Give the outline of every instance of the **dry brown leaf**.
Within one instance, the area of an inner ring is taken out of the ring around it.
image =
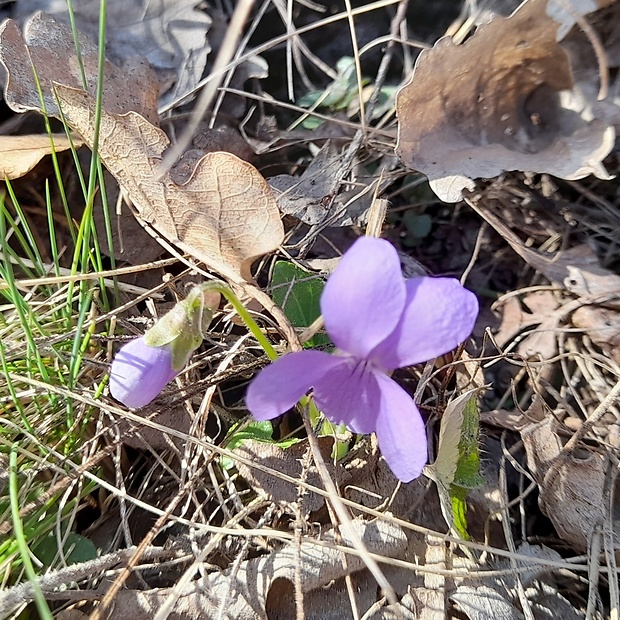
[[[554,255],[541,252],[526,246],[521,239],[480,201],[466,198],[466,202],[499,233],[518,255],[532,267],[538,270],[549,280],[562,286],[568,291],[580,298],[583,304],[603,304],[608,307],[620,309],[620,276],[612,271],[601,266],[598,257],[588,245],[582,244],[559,252]]]
[[[536,327],[534,330],[529,329],[527,335],[519,342],[517,353],[525,359],[551,359],[557,352],[557,340],[556,331],[564,317],[564,313],[552,291],[536,291],[523,297],[523,303],[531,312],[524,311],[519,300],[515,297],[510,297],[501,304],[502,320],[499,330],[495,335],[495,339],[500,347],[504,347],[526,329]]]
[[[309,466],[304,469],[303,462],[309,451],[308,442],[304,440],[284,449],[275,444],[250,440],[243,443],[236,452],[249,459],[273,470],[285,472],[290,476],[300,479],[314,486],[321,487],[322,481],[311,457],[308,462]],[[238,462],[236,466],[241,476],[247,480],[250,486],[255,492],[264,494],[277,503],[292,504],[300,498],[300,491],[297,487],[266,472]],[[318,437],[319,446],[326,462],[326,466],[333,479],[337,470],[330,461],[330,456],[333,443],[333,439],[329,437]],[[314,512],[324,505],[324,497],[311,492],[303,495],[303,504],[304,512]]]
[[[583,306],[575,311],[571,317],[571,321],[575,327],[583,329],[593,342],[601,347],[616,363],[620,363],[620,312],[608,308],[589,306]]]
[[[111,231],[112,248],[109,247],[107,234],[101,234],[99,240],[101,251],[110,257],[112,250],[117,261],[133,265],[143,265],[157,260],[165,251],[161,244],[150,234],[128,208],[123,208],[120,213],[111,214],[109,219]],[[104,169],[103,181],[105,185],[105,196],[107,200],[107,205],[117,205],[119,201],[121,192],[116,181],[108,171]],[[110,207],[105,210],[100,192],[95,198],[93,209],[93,216],[97,231],[105,231]],[[91,155],[89,151],[81,160],[83,170],[88,170]],[[147,274],[139,271],[139,285],[147,286]],[[138,275],[132,274],[122,280],[131,283],[137,283],[134,279]],[[77,204],[75,216],[78,221],[81,216],[81,207]],[[153,277],[161,282],[161,275],[154,272],[150,272]]]
[[[529,0],[508,18],[496,16],[490,23],[480,26],[472,38],[461,45],[455,45],[449,37],[441,38],[433,48],[420,53],[411,80],[398,93],[396,107],[399,120],[397,152],[406,165],[426,174],[434,191],[443,201],[456,202],[462,198],[462,190],[475,188],[473,179],[495,177],[504,171],[515,170],[549,173],[564,179],[577,179],[592,174],[604,179],[610,178],[600,161],[614,148],[615,130],[596,118],[587,123],[577,112],[562,107],[559,93],[573,86],[568,56],[556,41],[558,24],[545,14],[546,0]]]
[[[548,583],[550,569],[543,564],[531,564],[526,558],[530,557],[555,562],[563,560],[560,554],[545,547],[532,546],[526,543],[518,546],[517,553],[520,559],[515,563],[522,571],[525,566],[535,566],[531,573],[521,573],[520,582],[525,586],[520,595],[514,577],[510,573],[510,562],[505,560],[492,562],[492,568],[503,573],[502,577],[469,579],[457,584],[456,591],[450,594],[450,599],[463,616],[471,620],[524,620],[522,601],[527,599],[529,607],[533,610],[532,618],[557,618],[563,620],[580,620],[584,616],[565,598],[560,593],[557,588]],[[540,580],[533,581],[531,574],[540,573]],[[561,591],[566,591],[567,587],[564,582]]]
[[[293,543],[268,555],[242,562],[236,571],[223,573],[212,573],[197,581],[193,581],[184,588],[174,603],[174,617],[180,620],[218,617],[224,620],[262,620],[266,618],[287,617],[278,615],[280,604],[289,602],[277,600],[290,591],[290,584],[294,582],[297,565],[301,573],[302,592],[307,593],[326,587],[331,581],[363,569],[364,565],[359,557],[347,554],[347,563],[344,567],[342,552],[329,546],[320,546],[309,540],[304,540],[298,548]],[[402,557],[407,545],[407,538],[400,527],[381,520],[368,523],[356,518],[352,523],[354,529],[369,551],[388,557]],[[114,599],[114,617],[125,617],[137,620],[150,620],[173,592],[172,587],[144,591],[121,590]],[[326,542],[350,546],[344,531],[337,534],[330,530],[321,538]],[[321,590],[321,595],[325,597],[325,590]],[[269,605],[270,615],[265,611]]]
[[[414,595],[423,606],[418,616],[419,620],[443,620],[447,615],[447,598],[446,577],[440,572],[447,570],[448,564],[447,560],[448,556],[445,541],[439,536],[427,534],[426,539],[427,545],[424,560],[424,565],[438,571],[438,573],[428,572],[424,574],[424,585],[413,590]]]
[[[449,596],[457,610],[470,620],[488,620],[492,618],[496,620],[523,620],[523,616],[510,599],[506,592],[483,584],[474,586],[462,584]]]
[[[595,528],[604,522],[607,505],[605,498],[605,491],[607,471],[607,456],[598,452],[590,452],[582,458],[573,457],[556,462],[560,457],[562,443],[557,432],[558,423],[552,415],[546,414],[540,422],[530,422],[520,431],[526,452],[529,469],[539,486],[539,501],[542,512],[552,521],[558,534],[562,539],[580,549],[587,548]],[[524,417],[540,418],[541,403],[535,401]],[[614,543],[616,549],[620,548],[620,537],[616,536]],[[618,522],[614,526],[614,531],[618,532]]]
[[[328,588],[316,589],[303,595],[303,620],[340,620],[354,618],[350,614],[351,603],[350,592],[355,592],[355,601],[360,617],[372,620],[419,620],[419,617],[410,610],[415,608],[415,604],[410,595],[405,594],[400,601],[393,605],[383,605],[378,609],[381,597],[377,590],[376,582],[368,570],[362,570],[348,576],[347,580],[340,578],[331,583]],[[268,620],[291,620],[297,617],[294,586],[292,582],[281,580],[278,589],[272,588],[266,607]],[[408,591],[409,583],[398,589],[396,582],[398,573],[394,568],[386,564],[383,569],[389,582],[399,593]],[[401,569],[401,573],[405,573],[406,569]],[[376,611],[371,615],[371,608]]]
[[[293,216],[311,226],[327,223],[331,226],[347,226],[365,224],[375,191],[361,192],[359,188],[340,192],[340,184],[342,173],[340,166],[342,155],[340,150],[332,141],[327,141],[300,177],[284,174],[271,177],[268,182],[275,191],[278,205],[282,213]]]
[[[106,4],[106,57],[119,66],[137,55],[146,58],[157,71],[161,79],[168,84],[175,82],[171,95],[183,95],[194,88],[202,76],[210,49],[207,43],[206,34],[212,22],[206,11],[198,9],[199,0],[159,0],[155,1],[133,0],[108,0]],[[72,7],[74,18],[79,31],[93,40],[98,40],[101,0],[72,0]],[[59,20],[69,25],[69,14],[66,0],[21,0],[16,5],[15,18],[27,17],[39,9]]]
[[[33,169],[42,158],[54,151],[59,152],[69,149],[72,143],[75,148],[79,148],[84,143],[77,136],[73,137],[71,142],[65,134],[37,134],[35,135],[7,136],[0,136],[0,178],[15,179],[23,176]]]
[[[158,168],[164,152],[170,143],[165,133],[134,112],[122,115],[113,114],[104,109],[101,113],[101,124],[98,147],[101,160],[131,200],[142,220],[151,224],[162,236],[189,253],[232,282],[251,281],[250,266],[256,258],[274,250],[282,243],[284,233],[276,203],[267,183],[253,166],[231,154],[223,152],[209,153],[198,160],[184,184],[175,184],[173,170],[158,178]],[[95,99],[83,90],[57,85],[55,89],[65,117],[91,147],[94,141]]]
[[[141,110],[156,122],[157,88],[153,89],[153,72],[149,69],[147,76],[106,63],[99,155],[135,206],[142,220],[151,224],[160,235],[196,257],[231,282],[238,282],[245,293],[263,305],[275,317],[292,350],[302,348],[297,335],[284,314],[262,290],[245,284],[251,280],[250,265],[255,258],[275,249],[283,239],[283,229],[271,190],[254,167],[227,153],[211,153],[198,160],[195,167],[186,173],[187,182],[175,183],[175,170],[158,178],[158,167],[164,151],[170,144],[165,134],[135,111]],[[82,90],[78,59],[66,28],[39,12],[27,23],[25,41],[13,21],[9,20],[0,26],[0,59],[9,74],[5,90],[6,101],[16,112],[31,109],[43,112],[32,76],[31,61],[37,68],[47,114],[60,116],[56,97],[62,92],[66,120],[77,129],[92,148],[94,141],[95,100],[93,94],[97,80],[96,47],[85,38],[81,42],[88,92]]]
[[[21,112],[28,110],[43,111],[38,88],[33,72],[34,65],[43,96],[44,108],[48,115],[60,117],[57,102],[53,93],[53,82],[77,88],[84,88],[73,37],[71,30],[48,15],[38,12],[25,24],[23,36],[13,19],[0,24],[0,60],[7,70],[8,75],[5,88],[5,100],[14,111]],[[157,101],[159,89],[157,77],[146,61],[136,59],[121,69],[106,60],[104,67],[103,107],[109,112],[119,114],[131,111],[139,112],[153,123],[157,123]],[[88,38],[79,36],[81,57],[89,92],[95,95],[98,79],[98,49]]]

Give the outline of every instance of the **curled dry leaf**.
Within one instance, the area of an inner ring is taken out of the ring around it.
[[[620,76],[617,70],[620,65],[620,2],[614,0],[608,7],[584,18],[590,28],[586,34],[580,24],[572,28],[567,36],[562,39],[562,46],[569,55],[575,86],[569,93],[563,93],[564,105],[578,112],[585,118],[598,118],[615,127],[616,131],[620,130]],[[594,0],[581,0],[578,4],[592,5]],[[550,7],[560,5],[551,2]]]
[[[576,112],[562,107],[560,93],[571,89],[573,84],[568,56],[556,41],[558,24],[546,14],[546,0],[528,0],[508,18],[498,17],[479,27],[474,36],[462,45],[455,45],[449,37],[441,38],[434,47],[419,55],[411,80],[399,92],[396,105],[399,120],[397,153],[406,165],[426,174],[434,191],[443,201],[456,202],[462,198],[462,190],[475,188],[473,179],[495,177],[504,171],[515,170],[549,173],[564,179],[578,179],[592,174],[604,179],[610,178],[600,161],[614,148],[615,130],[597,118],[587,122]]]
[[[562,40],[575,24],[577,19],[604,7],[616,1],[614,0],[563,0],[561,1],[553,0],[548,2],[546,10],[547,15],[559,24],[556,35],[558,41]]]
[[[76,148],[81,146],[82,142],[77,136],[72,138],[72,142],[65,134],[56,134],[50,135],[42,134],[40,135],[5,136],[0,136],[0,178],[15,179],[23,176],[33,169],[40,160],[54,151],[59,152],[71,148],[71,143]]]
[[[189,253],[232,282],[251,281],[250,266],[256,258],[277,248],[283,240],[283,228],[275,200],[267,183],[253,166],[229,153],[221,152],[208,153],[199,160],[183,185],[173,182],[174,171],[158,177],[158,168],[164,152],[170,143],[165,133],[138,114],[131,112],[124,115],[112,114],[102,109],[98,150],[102,161],[132,201],[141,219],[149,223],[168,240]],[[95,99],[83,90],[57,85],[55,90],[65,118],[83,137],[92,148],[94,140]]]
[[[269,178],[269,184],[275,191],[279,208],[284,214],[293,216],[310,226],[319,225],[340,226],[361,225],[365,223],[375,192],[370,188],[366,191],[359,189],[340,191],[342,172],[341,168],[342,156],[340,149],[332,142],[328,140],[300,177],[284,174]]]
[[[539,487],[539,501],[541,509],[552,522],[560,538],[580,549],[586,549],[596,527],[605,521],[609,500],[606,496],[606,478],[609,474],[608,469],[608,460],[605,454],[593,451],[581,459],[575,456],[565,459],[561,458],[562,443],[558,433],[558,423],[553,415],[542,413],[542,421],[531,421],[520,431],[527,456],[528,466]],[[527,419],[540,419],[542,404],[537,399],[523,416]],[[613,544],[615,549],[620,549],[620,537],[615,533]],[[618,521],[614,510],[613,532],[618,532]]]
[[[28,110],[45,111],[49,116],[61,117],[53,91],[53,82],[80,89],[84,87],[80,67],[71,30],[48,15],[38,12],[25,24],[23,36],[13,19],[0,24],[0,61],[5,66],[8,75],[5,90],[5,101],[15,112],[22,112]],[[146,61],[136,59],[121,69],[106,60],[104,67],[104,81],[103,106],[108,112],[119,114],[131,111],[140,113],[153,123],[157,123],[157,101],[159,89],[157,77]],[[81,56],[88,92],[95,95],[98,79],[98,49],[88,38],[80,36],[79,41]],[[37,82],[34,77],[33,66],[43,95],[44,110],[41,104]]]
[[[164,83],[174,82],[174,90],[169,94],[182,95],[194,88],[202,76],[210,49],[206,40],[206,34],[212,21],[205,11],[197,9],[200,0],[161,0],[145,2],[141,0],[108,0],[106,10],[106,55],[114,64],[121,65],[136,56],[145,57],[155,69]],[[72,9],[78,30],[95,41],[98,37],[101,0],[72,0]],[[66,0],[21,0],[16,5],[16,17],[26,16],[37,10],[41,10],[68,25],[69,17]]]

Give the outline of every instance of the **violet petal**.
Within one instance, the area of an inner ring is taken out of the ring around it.
[[[380,366],[388,370],[420,363],[451,351],[471,334],[479,311],[479,305],[475,294],[464,288],[457,279],[449,278],[417,277],[406,281],[407,297],[404,312],[395,330],[371,352],[370,357]]]
[[[110,392],[113,397],[128,407],[139,408],[148,404],[157,397],[167,383],[179,373],[172,369],[172,354],[168,347],[151,347],[145,344],[142,337],[133,340],[124,345],[117,353],[112,363],[109,382]]]
[[[428,458],[425,424],[412,398],[399,385],[386,375],[376,372],[375,376],[381,397],[376,426],[376,432],[381,452],[390,468],[397,478],[403,482],[408,482],[420,476]]]
[[[386,240],[361,236],[343,256],[337,267],[327,281],[321,299],[321,309],[329,335],[338,348],[360,358],[364,358],[395,329],[403,310],[406,297],[405,282],[402,276],[399,258],[395,248]]]
[[[262,370],[249,385],[246,396],[246,405],[254,418],[261,421],[273,419],[293,407],[306,392],[341,363],[340,358],[316,350],[306,350],[286,355],[278,359]]]
[[[353,432],[364,434],[374,432],[376,424],[376,418],[380,404],[380,394],[375,375],[366,362],[349,356],[332,356],[336,359],[340,359],[340,364],[335,367],[314,386],[314,397],[318,407],[330,421],[336,424],[344,423]]]

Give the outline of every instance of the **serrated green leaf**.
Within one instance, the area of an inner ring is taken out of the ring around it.
[[[439,442],[436,461],[433,465],[438,481],[448,489],[453,483],[470,488],[480,484],[479,471],[479,456],[478,435],[479,421],[477,399],[478,389],[474,389],[463,394],[449,403],[442,417],[439,436]]]
[[[452,485],[449,491],[450,501],[451,501],[452,527],[459,535],[464,540],[470,540],[466,515],[467,505],[466,506],[467,489],[453,485]]]
[[[287,261],[278,261],[275,265],[272,277],[272,296],[276,304],[280,306],[294,327],[304,328],[310,326],[320,315],[320,299],[324,286],[323,280],[311,273]],[[323,334],[317,334],[304,345],[308,347],[313,347],[330,344],[329,338]]]
[[[461,436],[459,444],[459,457],[453,483],[455,485],[466,488],[474,488],[483,484],[484,480],[479,472],[480,468],[479,441],[479,415],[477,399],[477,395],[473,395],[466,404],[461,427]]]
[[[450,528],[463,538],[468,540],[466,513],[466,500],[468,489],[481,485],[484,481],[479,472],[480,461],[479,452],[479,416],[477,399],[480,389],[473,389],[452,400],[448,405],[442,417],[439,436],[439,442],[436,461],[428,470],[437,483],[442,512]]]

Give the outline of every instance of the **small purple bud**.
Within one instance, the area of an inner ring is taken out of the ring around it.
[[[140,337],[125,344],[117,353],[112,363],[109,382],[111,395],[127,407],[136,408],[144,407],[157,397],[167,383],[179,373],[172,368],[172,353],[169,345],[158,347],[152,347],[145,344],[144,338]]]

